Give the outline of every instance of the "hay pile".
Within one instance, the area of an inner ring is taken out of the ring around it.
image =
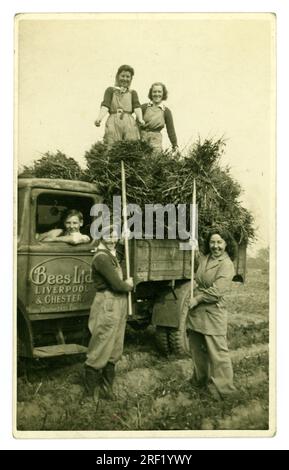
[[[19,175],[20,178],[48,178],[55,179],[59,178],[62,179],[77,180],[82,179],[83,173],[81,168],[79,164],[72,158],[67,156],[58,150],[55,154],[48,151],[39,159],[34,161],[31,165],[25,165]]]
[[[196,177],[199,230],[200,243],[210,228],[226,228],[234,237],[237,243],[250,241],[254,239],[253,217],[249,211],[240,204],[239,197],[242,191],[239,183],[232,178],[229,168],[221,168],[220,160],[225,148],[225,142],[221,139],[217,140],[207,139],[202,142],[198,140],[185,154],[176,156],[169,152],[164,152],[157,155],[153,154],[151,146],[141,141],[131,142],[127,141],[117,142],[110,150],[101,142],[97,142],[85,154],[87,166],[83,171],[76,161],[59,151],[55,154],[48,152],[30,166],[25,166],[19,177],[57,178],[77,180],[82,180],[95,183],[106,204],[111,208],[113,196],[121,195],[121,159],[125,161],[127,192],[127,202],[137,204],[143,209],[145,204],[190,204],[192,200],[193,181]],[[187,215],[187,230],[189,230],[189,205]]]
[[[192,200],[193,179],[196,178],[198,211],[199,215],[199,239],[203,239],[210,228],[227,228],[238,243],[250,240],[254,238],[253,218],[250,212],[242,206],[239,200],[241,189],[239,183],[232,178],[229,167],[224,168],[220,167],[220,159],[225,149],[225,142],[221,139],[215,141],[206,139],[203,143],[199,140],[182,156],[175,156],[169,152],[164,152],[157,155],[153,154],[152,149],[147,143],[139,141],[135,142],[122,141],[117,143],[109,150],[103,143],[97,142],[85,155],[87,167],[82,176],[84,180],[96,183],[105,203],[111,207],[113,195],[121,195],[121,170],[120,159],[124,160],[126,169],[127,201],[136,204],[143,208],[145,204],[190,204]],[[189,223],[189,212],[186,219]]]

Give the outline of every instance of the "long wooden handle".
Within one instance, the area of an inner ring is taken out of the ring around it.
[[[127,229],[127,211],[126,190],[125,169],[123,160],[122,162],[121,160],[121,172],[122,190],[122,194],[123,216],[124,237],[125,253],[125,258],[127,278],[131,277],[130,276],[130,270],[129,249]],[[131,292],[128,292],[128,315],[132,316],[132,299]]]
[[[191,278],[190,295],[190,299],[191,303],[192,303],[194,296],[194,271],[195,249],[196,238],[195,240],[196,233],[196,187],[195,180],[194,178],[193,185],[192,205],[191,212],[191,241],[192,245],[191,250]]]

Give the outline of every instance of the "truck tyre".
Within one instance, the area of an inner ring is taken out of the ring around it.
[[[161,353],[166,356],[169,355],[170,351],[170,344],[169,340],[170,328],[166,327],[157,326],[155,335],[157,346]]]
[[[187,282],[174,289],[178,299],[179,309],[179,328],[172,328],[168,330],[169,342],[169,347],[171,352],[179,356],[189,355],[189,344],[186,327],[186,322],[187,318],[190,299],[190,282]]]
[[[134,331],[143,331],[147,329],[150,324],[150,322],[148,321],[131,321],[130,320],[129,325]]]

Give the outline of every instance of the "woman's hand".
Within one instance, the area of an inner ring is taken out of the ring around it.
[[[138,120],[138,122],[141,128],[145,128],[147,125],[143,119],[139,119],[141,120]]]
[[[126,239],[130,239],[131,237],[131,232],[127,227],[126,231],[124,228],[121,235],[120,243],[124,243],[125,238]]]
[[[196,298],[192,298],[194,299],[190,302],[189,309],[190,310],[197,306],[198,304],[198,302]]]
[[[178,157],[180,156],[180,152],[178,146],[174,146],[173,148],[172,146],[172,156],[174,157]]]
[[[132,277],[128,277],[130,278],[126,279],[126,281],[125,281],[128,286],[129,286],[132,291],[134,283],[133,280],[133,278]]]
[[[197,294],[192,300],[190,303],[189,309],[193,309],[194,308],[201,302],[202,302],[203,297],[202,294]]]
[[[194,248],[195,252],[195,256],[197,256],[196,254],[198,253],[199,255],[199,249],[198,240],[194,238],[195,239],[190,238],[189,243],[191,246],[193,250]]]

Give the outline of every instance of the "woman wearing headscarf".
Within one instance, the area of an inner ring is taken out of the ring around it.
[[[134,73],[134,69],[128,65],[121,65],[116,73],[115,86],[108,87],[105,91],[98,117],[95,122],[95,126],[99,127],[104,117],[109,113],[109,115],[105,127],[104,142],[109,146],[118,141],[125,140],[136,140],[140,139],[139,130],[135,118],[133,117],[133,113],[135,114],[138,121],[142,126],[143,123],[141,107],[137,92],[131,89],[130,87]]]

